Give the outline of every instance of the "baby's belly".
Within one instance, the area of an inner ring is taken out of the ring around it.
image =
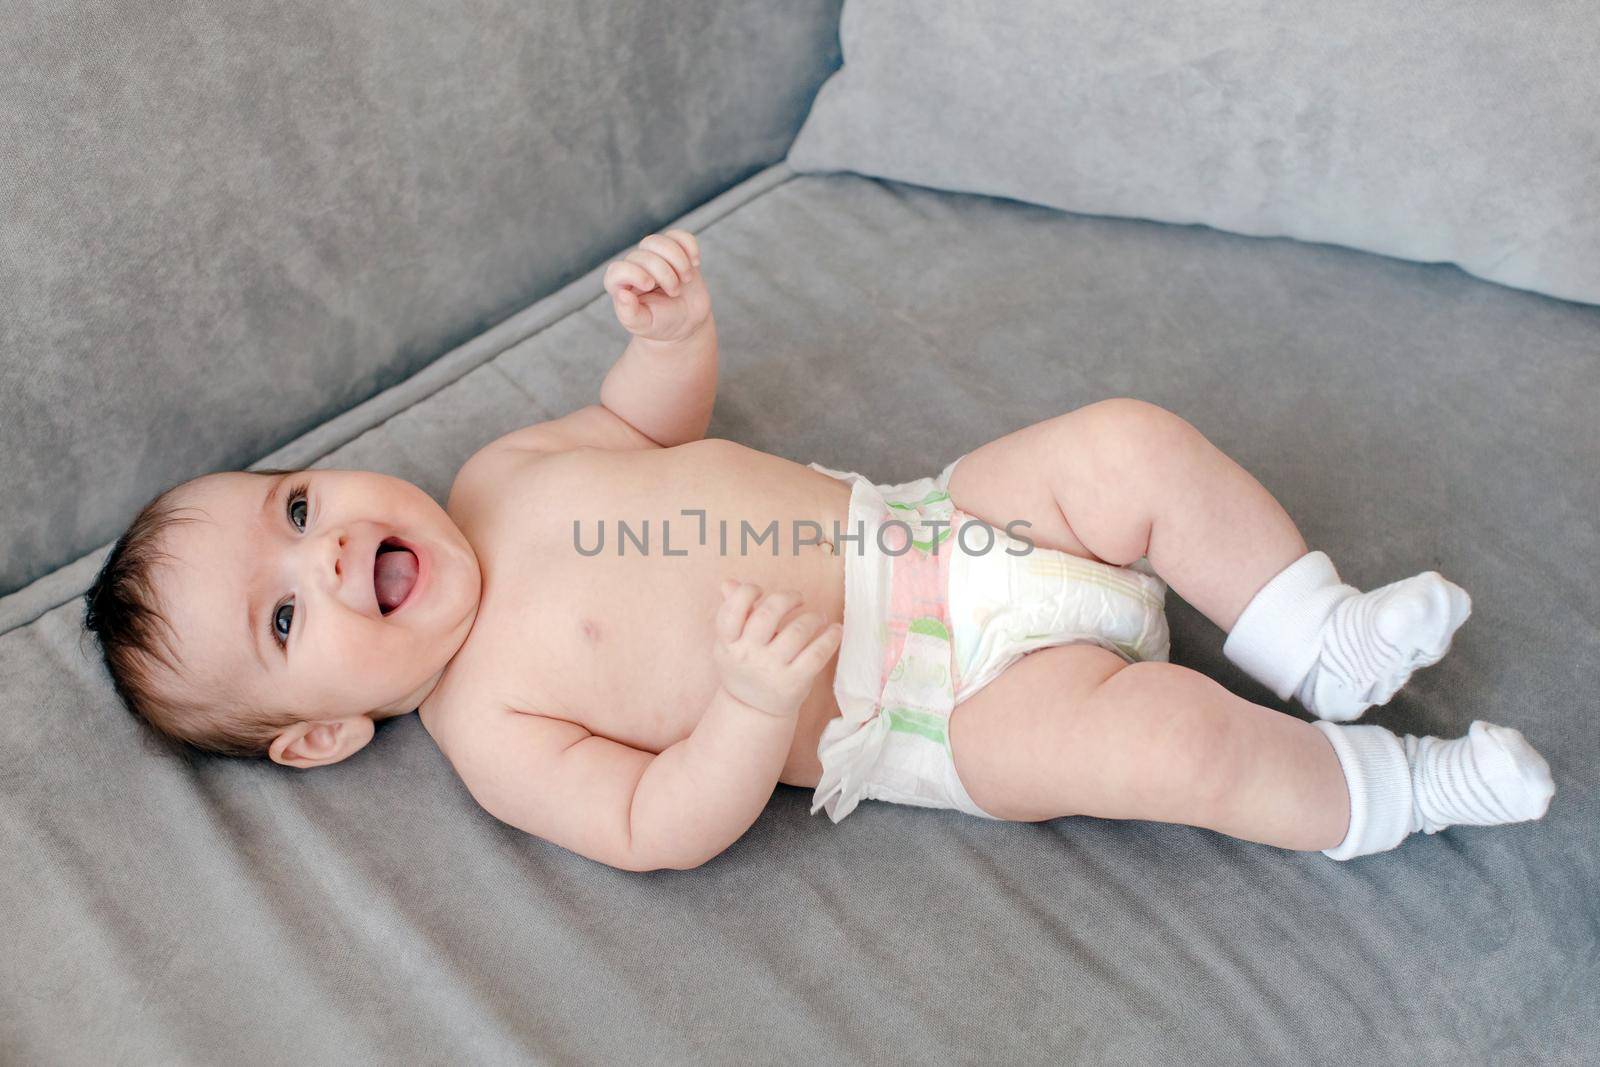
[[[582,472],[589,478],[583,506],[560,516],[559,533],[545,522],[538,550],[522,555],[497,585],[494,629],[502,634],[541,635],[532,649],[520,635],[517,654],[504,660],[516,675],[515,698],[528,711],[566,718],[601,736],[657,753],[691,734],[720,683],[711,654],[723,579],[755,582],[769,594],[794,589],[805,599],[802,611],[819,611],[828,622],[843,622],[845,558],[826,544],[803,544],[816,535],[831,537],[834,522],[847,527],[849,485],[791,462],[726,442],[707,442],[645,457],[653,466],[639,470],[616,457],[594,457]],[[821,770],[815,751],[826,722],[840,713],[832,691],[837,653],[818,674],[799,712],[794,741],[779,780],[786,784],[814,788]],[[616,520],[627,519],[630,533],[623,535]],[[685,507],[705,515],[683,515]]]
[[[611,608],[588,612],[573,631],[560,687],[577,720],[593,733],[651,752],[659,752],[691,734],[720,683],[712,656],[715,612],[721,601],[720,584],[724,578],[755,582],[771,593],[791,588],[805,597],[801,611],[819,611],[830,623],[843,621],[843,579],[827,559],[802,554],[798,559],[730,560],[680,575],[682,582],[649,583],[647,597],[636,580],[622,575],[595,579],[589,591],[599,601],[610,601]],[[816,677],[798,715],[794,741],[779,780],[787,784],[814,788],[821,769],[815,751],[826,721],[840,713],[832,689],[837,653]]]

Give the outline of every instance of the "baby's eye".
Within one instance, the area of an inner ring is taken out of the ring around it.
[[[292,601],[280,605],[276,610],[273,617],[274,636],[282,643],[286,642],[291,628],[294,610]]]
[[[288,498],[287,510],[290,521],[298,529],[304,529],[307,518],[308,505],[305,487],[298,487],[292,490]]]

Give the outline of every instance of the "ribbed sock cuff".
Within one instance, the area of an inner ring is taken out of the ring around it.
[[[1316,550],[1293,562],[1264,586],[1242,612],[1223,645],[1224,656],[1274,693],[1279,699],[1288,700],[1296,691],[1321,653],[1321,628],[1340,601],[1357,590],[1341,583],[1329,556]]]
[[[1345,860],[1394,848],[1412,832],[1413,792],[1411,772],[1403,744],[1395,734],[1381,727],[1370,725],[1346,725],[1318,720],[1312,724],[1327,736],[1337,755],[1346,779],[1350,806],[1350,824],[1344,841],[1323,853],[1334,860]]]

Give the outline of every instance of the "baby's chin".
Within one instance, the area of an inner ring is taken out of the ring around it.
[[[482,596],[482,572],[475,552],[460,531],[447,518],[448,528],[429,530],[409,541],[402,536],[394,539],[405,551],[384,551],[373,563],[386,571],[381,584],[375,574],[375,588],[385,622],[423,629],[444,646],[436,657],[441,663],[454,655],[467,636]],[[398,606],[390,606],[399,597]]]

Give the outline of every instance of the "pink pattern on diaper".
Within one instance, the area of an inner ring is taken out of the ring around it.
[[[881,527],[882,546],[891,557],[891,595],[879,692],[888,684],[891,673],[903,654],[908,630],[912,622],[920,618],[935,618],[948,631],[950,627],[948,608],[949,561],[951,552],[958,550],[954,537],[938,542],[936,555],[909,544],[910,537],[905,526],[899,522]],[[948,530],[956,530],[967,516],[957,511]],[[953,687],[960,687],[955,677],[954,656],[950,656]],[[886,513],[884,521],[896,517]],[[932,532],[919,530],[926,537]]]

